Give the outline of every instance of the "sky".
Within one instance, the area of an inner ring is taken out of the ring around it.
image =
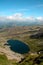
[[[15,18],[17,20],[18,19],[22,20],[27,19],[31,20],[29,19],[33,20],[34,18],[42,21],[43,17],[43,0],[0,0],[0,19],[7,19],[5,18],[13,20],[12,19],[14,20]]]

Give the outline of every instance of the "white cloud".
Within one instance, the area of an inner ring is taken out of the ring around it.
[[[35,7],[43,7],[43,4],[40,4]]]
[[[31,21],[35,21],[35,18],[33,17],[27,17],[26,19],[30,20]]]
[[[43,21],[43,17],[37,17],[37,20],[42,21]]]
[[[41,21],[42,22],[43,21],[43,17],[37,17],[35,18],[31,16],[32,17],[24,17],[24,15],[20,13],[17,13],[11,16],[1,17],[0,15],[0,21],[6,21],[4,22],[9,21],[15,21],[13,22],[17,21],[22,22],[28,22],[26,21],[31,22],[37,22],[35,21],[40,22]]]
[[[11,16],[7,16],[7,19],[12,20],[13,20],[16,21],[14,20],[19,21],[35,21],[35,18],[33,17],[24,17],[23,14],[19,13],[17,13]]]
[[[21,13],[17,13],[11,16],[7,16],[7,19],[12,20],[18,20],[22,18],[22,14]]]

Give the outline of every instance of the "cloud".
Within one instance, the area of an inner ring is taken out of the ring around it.
[[[8,18],[10,20],[23,22],[29,21],[27,22],[31,21],[35,21],[35,18],[33,17],[24,17],[23,14],[19,13],[17,13],[11,16],[8,16],[6,17],[8,21]]]
[[[25,11],[29,11],[31,9],[26,8],[24,9],[19,9],[14,11],[20,11],[18,12],[22,11],[20,12]]]
[[[38,20],[42,20],[43,22],[43,17],[37,17]]]
[[[14,9],[11,8],[6,11],[11,12],[25,12],[30,10],[30,8],[26,8]],[[2,12],[0,14],[4,13],[5,15],[5,13],[1,11]]]
[[[11,16],[6,17],[10,19],[15,19],[22,18],[22,14],[21,13],[17,13]]]
[[[38,4],[40,5],[36,5],[36,7],[43,7],[43,4]]]
[[[28,10],[27,8],[28,11],[32,9],[39,8],[43,7],[43,4],[38,4],[36,5],[32,5]]]
[[[20,13],[17,13],[11,16],[8,16],[5,18],[11,20],[16,21],[22,21],[23,17],[24,16]]]
[[[41,17],[35,17],[37,18],[30,16],[32,17],[24,17],[24,15],[20,13],[16,13],[16,14],[9,16],[8,16],[4,17],[6,16],[2,17],[0,15],[0,21],[6,21],[4,22],[8,21],[7,22],[12,21],[16,22],[14,21],[25,22],[37,22],[35,21],[39,22],[43,22],[43,17],[39,16]]]

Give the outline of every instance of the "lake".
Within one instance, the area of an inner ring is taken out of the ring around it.
[[[18,53],[23,54],[28,53],[30,50],[29,46],[23,42],[18,40],[13,40],[11,39],[7,41],[7,45],[9,45],[11,50]]]

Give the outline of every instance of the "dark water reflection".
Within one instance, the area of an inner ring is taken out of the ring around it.
[[[27,53],[30,51],[30,47],[29,49],[28,45],[25,44],[25,43],[18,40],[11,40],[13,39],[7,41],[7,42],[10,47],[12,51],[22,54]]]

